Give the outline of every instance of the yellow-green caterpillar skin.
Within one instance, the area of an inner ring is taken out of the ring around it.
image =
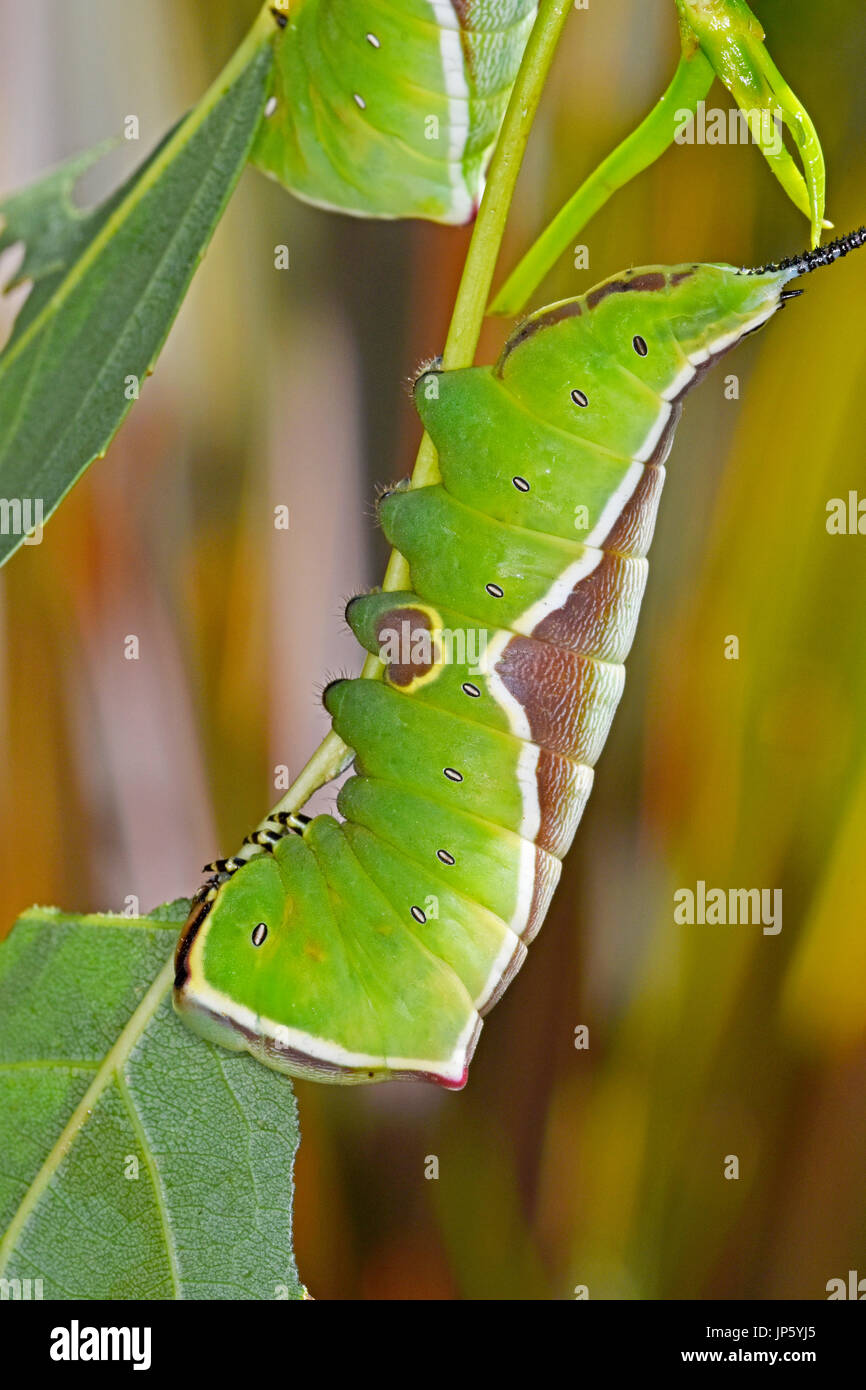
[[[178,949],[176,1004],[197,1029],[289,1073],[348,1084],[409,1076],[462,1087],[482,1020],[520,966],[542,921],[592,785],[594,770],[618,702],[647,576],[647,555],[682,397],[721,355],[776,314],[792,277],[836,257],[826,248],[808,258],[749,274],[721,264],[645,268],[616,275],[585,295],[541,310],[516,328],[495,366],[422,374],[414,388],[419,411],[440,455],[441,484],[392,490],[379,506],[384,532],[410,563],[411,589],[352,599],[346,618],[364,646],[385,661],[385,680],[340,680],[324,694],[336,731],[355,752],[355,772],[338,793],[339,821],[329,815],[275,829],[273,851],[226,868],[200,891]],[[859,233],[838,254],[866,239]]]
[[[418,217],[446,223],[464,223],[472,218],[480,200],[486,168],[535,17],[536,0],[292,0],[277,48],[274,90],[251,159],[301,198],[323,207],[365,217],[399,218]]]

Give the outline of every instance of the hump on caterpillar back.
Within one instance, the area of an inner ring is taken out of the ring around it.
[[[616,391],[621,389],[623,409],[642,388],[673,401],[693,383],[699,371],[771,318],[783,301],[787,275],[775,269],[764,273],[746,272],[724,264],[637,267],[610,277],[584,295],[545,307],[520,323],[509,338],[494,370],[504,387],[533,400],[533,409],[561,427],[584,432],[594,401],[611,409]]]

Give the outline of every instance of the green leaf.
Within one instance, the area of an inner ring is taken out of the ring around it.
[[[0,948],[0,1231],[0,1278],[41,1281],[45,1299],[274,1299],[303,1297],[291,1248],[292,1165],[298,1141],[296,1106],[290,1082],[251,1059],[203,1042],[186,1029],[170,1007],[171,949],[189,905],[184,901],[158,909],[149,919],[114,916],[69,917],[54,909],[31,909]]]
[[[745,0],[676,0],[686,37],[698,43],[742,111],[746,113],[752,136],[791,201],[811,222],[813,248],[819,244],[822,227],[833,225],[825,221],[826,174],[821,142],[809,114],[776,67],[764,43],[765,31]],[[783,121],[794,140],[804,169],[800,170],[772,127],[776,116]]]
[[[74,182],[94,156],[85,155],[0,206],[3,228],[0,248],[20,238],[27,244],[22,276],[33,276],[36,285],[0,358],[0,496],[36,527],[49,516],[89,464],[105,452],[157,358],[188,287],[244,165],[261,115],[272,65],[272,20],[264,31],[260,21],[202,101],[107,204],[86,214],[76,211],[70,198]],[[21,523],[9,525],[10,506],[4,508],[0,537],[0,564],[24,541]]]

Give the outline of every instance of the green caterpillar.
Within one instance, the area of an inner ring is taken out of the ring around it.
[[[274,89],[251,159],[300,197],[316,205],[360,216],[394,218],[421,217],[446,223],[470,221],[480,201],[485,171],[535,17],[536,0],[318,0],[291,0],[291,5],[275,7],[274,14],[286,30],[278,46]]]
[[[386,660],[385,680],[337,680],[324,692],[335,730],[355,752],[355,774],[341,788],[337,805],[344,819],[283,815],[270,817],[253,858],[220,861],[196,898],[177,950],[176,1007],[205,1035],[288,1073],[344,1084],[413,1076],[461,1088],[485,1015],[518,970],[542,922],[592,785],[594,768],[618,704],[647,574],[647,555],[675,428],[685,394],[727,350],[768,321],[793,294],[789,281],[866,243],[865,229],[794,260],[747,273],[722,264],[651,267],[623,272],[582,296],[541,309],[516,328],[495,366],[422,373],[415,385],[417,407],[439,453],[441,484],[389,492],[379,506],[384,533],[410,563],[411,592],[376,592],[351,600],[346,618],[363,645]]]

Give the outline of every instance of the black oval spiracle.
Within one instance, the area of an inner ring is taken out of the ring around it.
[[[479,698],[481,694],[481,690],[477,686],[470,682],[464,682],[461,687],[464,694],[472,698]]]
[[[486,591],[491,597],[498,598],[502,598],[504,595],[504,590],[497,584],[491,582],[485,585]]]
[[[582,408],[586,408],[589,403],[588,398],[585,393],[577,388],[576,388],[571,391],[571,400],[577,405]]]
[[[437,857],[445,866],[453,866],[455,863],[455,857],[447,851],[443,849],[438,849],[436,852]]]
[[[443,775],[449,780],[456,783],[459,783],[463,781],[463,777],[461,773],[455,769],[450,767],[443,768]]]
[[[633,339],[633,347],[636,353],[642,357],[646,357],[648,353],[648,346],[645,339],[641,335],[636,335]]]
[[[524,478],[520,476],[514,476],[512,479],[512,483],[517,490],[521,492],[526,493],[530,491],[530,483]]]
[[[426,915],[420,907],[413,905],[410,909],[411,914],[416,922],[423,926],[427,920]]]
[[[261,946],[267,938],[268,932],[268,926],[264,923],[260,921],[255,927],[251,935],[252,944],[256,947]]]

